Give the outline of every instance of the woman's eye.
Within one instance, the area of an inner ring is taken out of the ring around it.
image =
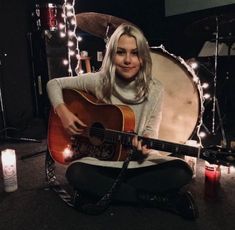
[[[116,50],[118,51],[116,53],[120,55],[124,54],[124,51],[120,50]]]
[[[133,50],[132,55],[138,56],[138,51],[134,51]]]

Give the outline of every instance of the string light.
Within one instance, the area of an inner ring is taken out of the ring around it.
[[[209,84],[207,83],[203,83],[202,86],[203,89],[207,89],[209,86]]]
[[[203,95],[204,99],[208,99],[212,97],[211,96],[209,93],[206,93]]]
[[[202,131],[199,133],[200,138],[201,137],[202,138],[206,137],[206,133]]]
[[[80,64],[80,56],[79,43],[82,39],[76,35],[76,31],[77,27],[75,11],[74,7],[75,5],[75,0],[64,0],[62,18],[63,16],[64,22],[59,24],[60,33],[60,37],[63,38],[67,37],[67,59],[63,59],[63,64],[68,66],[68,72],[69,76],[73,76],[72,63],[72,59],[75,57],[77,60],[77,65],[75,69],[76,74]]]

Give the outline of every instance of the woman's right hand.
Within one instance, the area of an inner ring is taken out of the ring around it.
[[[63,126],[68,133],[68,134],[72,135],[81,134],[85,131],[83,130],[88,126],[85,124],[76,116],[67,108],[65,104],[59,104],[55,109],[55,111],[60,118]]]

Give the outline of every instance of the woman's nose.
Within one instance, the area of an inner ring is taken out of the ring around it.
[[[124,59],[124,63],[127,64],[129,64],[131,62],[131,58],[129,54],[126,54]]]

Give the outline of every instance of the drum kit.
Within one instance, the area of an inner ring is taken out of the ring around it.
[[[163,119],[160,129],[159,138],[168,141],[179,143],[184,143],[189,139],[193,137],[199,126],[199,123],[202,122],[203,102],[202,90],[200,85],[200,81],[195,81],[197,77],[192,69],[183,59],[168,52],[162,45],[151,49],[151,55],[153,63],[153,75],[162,82],[165,88],[166,96],[163,111]],[[233,16],[227,15],[220,15],[222,16],[208,17],[203,19],[192,24],[186,32],[193,35],[196,33],[200,36],[208,36],[215,35],[214,41],[216,42],[215,59],[214,90],[215,94],[213,97],[213,112],[212,117],[214,126],[215,120],[216,105],[218,106],[216,95],[217,67],[218,47],[219,41],[225,41],[230,44],[230,48],[234,40],[235,20]],[[109,38],[114,31],[120,24],[125,23],[134,25],[134,24],[126,20],[110,15],[92,12],[78,13],[76,16],[77,27],[83,31],[103,39],[108,43]],[[44,19],[40,17],[41,21],[47,21],[40,24],[45,26],[50,30],[54,30],[58,25],[61,18],[57,15],[57,11],[52,7],[51,9],[47,8],[48,14],[51,19],[46,18]],[[224,134],[223,134],[223,141],[227,142]],[[222,124],[220,124],[223,133],[224,133]]]

